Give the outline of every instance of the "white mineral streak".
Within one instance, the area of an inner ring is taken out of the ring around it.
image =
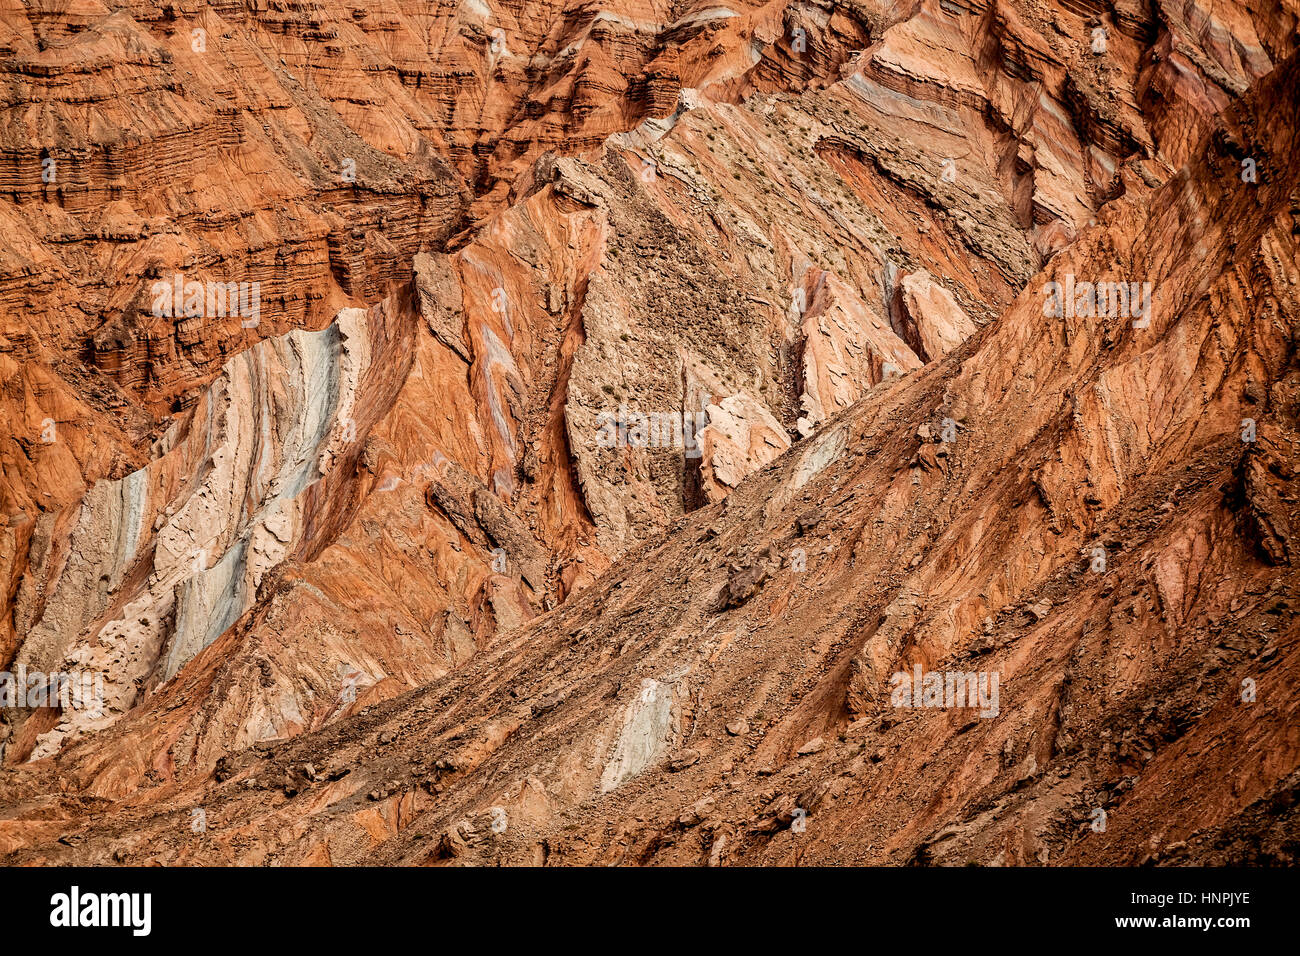
[[[133,705],[142,689],[151,690],[175,676],[185,664],[224,633],[250,607],[265,573],[293,555],[302,533],[303,493],[337,464],[345,448],[359,437],[353,416],[358,386],[370,358],[365,309],[346,309],[322,332],[295,331],[263,342],[232,360],[205,392],[188,418],[177,423],[156,446],[159,456],[146,467],[117,481],[100,481],[87,493],[65,549],[57,542],[42,542],[50,553],[68,555],[62,569],[45,561],[46,602],[41,616],[26,635],[18,660],[30,669],[103,672],[105,692],[103,715],[75,709],[64,711],[57,726],[39,738],[33,759],[55,752],[70,734],[109,723]],[[42,584],[25,582],[20,604],[34,601]]]
[[[664,752],[674,735],[673,704],[673,686],[648,678],[642,680],[639,694],[628,704],[612,754],[602,773],[601,792],[610,792],[642,771]]]

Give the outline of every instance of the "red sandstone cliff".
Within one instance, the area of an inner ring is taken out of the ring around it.
[[[0,849],[21,862],[1104,862],[1289,860],[1298,746],[1286,686],[1295,663],[1298,217],[1296,7],[1285,5],[943,3],[646,6],[337,8],[148,7],[6,14],[4,294],[0,562],[7,591],[0,651],[12,667],[101,670],[109,678],[103,714],[46,708],[6,711]],[[915,668],[999,673],[998,715],[892,705],[890,677]],[[156,315],[154,282],[259,282],[258,317]],[[1148,315],[1047,314],[1049,282],[1150,283]],[[193,807],[210,815],[207,833],[188,829]]]

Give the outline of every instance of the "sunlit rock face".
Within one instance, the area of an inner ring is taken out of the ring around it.
[[[102,676],[97,707],[6,707],[0,732],[0,852],[16,863],[994,863],[1285,862],[1297,757],[1285,690],[1295,679],[1298,282],[1297,3],[876,2],[454,4],[20,7],[0,14],[8,84],[0,130],[0,669]],[[194,840],[170,818],[198,804],[229,824]],[[968,675],[976,707],[926,678]],[[51,792],[111,800],[92,816]]]

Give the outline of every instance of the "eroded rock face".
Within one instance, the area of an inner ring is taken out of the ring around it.
[[[921,361],[930,361],[946,354],[961,344],[976,331],[976,326],[947,289],[935,281],[926,270],[905,276],[898,286],[899,303],[899,320],[901,335]]]
[[[767,409],[750,396],[742,393],[731,396],[708,408],[708,425],[699,433],[702,485],[709,502],[721,501],[747,476],[775,459],[791,445],[785,432]]]
[[[1294,679],[1298,304],[1295,5],[1023,4],[694,4],[668,23],[638,4],[365,8],[155,10],[128,3],[76,14],[30,6],[4,15],[13,80],[0,156],[6,189],[0,351],[0,498],[1,664],[107,674],[103,713],[45,707],[5,713],[0,849],[16,862],[744,862],[1110,862],[1282,860],[1297,762],[1284,689]],[[895,674],[972,673],[980,707],[900,706]],[[255,282],[257,308],[156,308],[176,276],[214,288]],[[53,791],[112,799],[114,824],[47,801]],[[228,823],[192,840],[170,817],[197,804]],[[1104,835],[1088,827],[1096,807],[1118,810]]]

